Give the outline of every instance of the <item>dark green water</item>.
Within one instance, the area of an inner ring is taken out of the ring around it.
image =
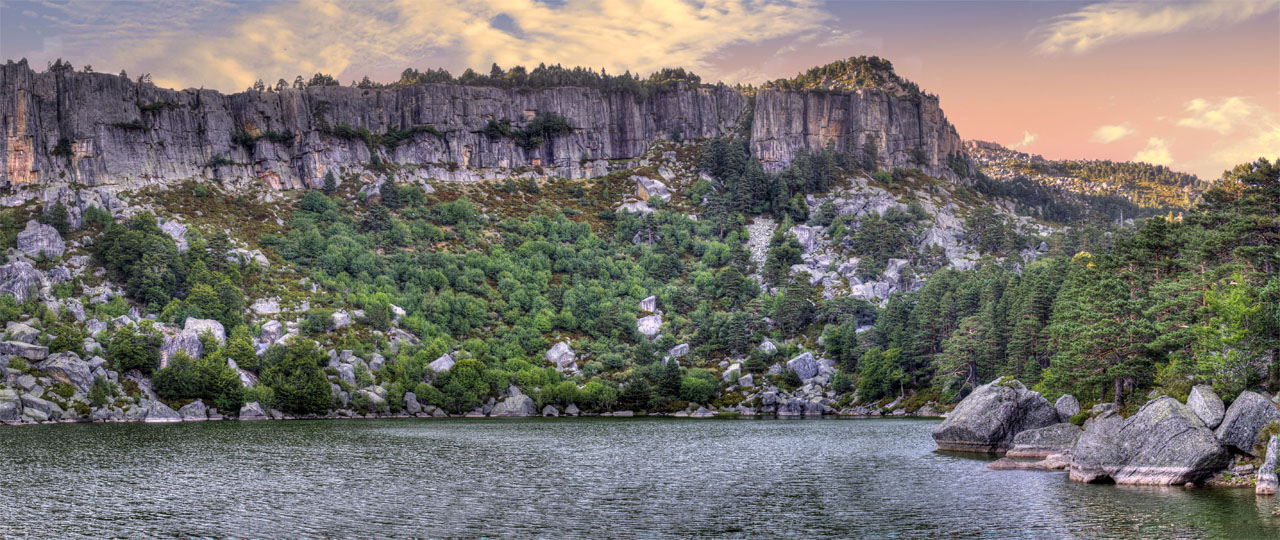
[[[907,538],[965,536],[995,538],[1280,538],[1280,518],[1270,516],[1276,500],[1260,501],[1248,490],[1089,486],[1068,482],[1064,474],[986,470],[986,461],[935,452],[929,433],[937,422],[922,420],[711,420],[705,419],[503,419],[232,422],[174,424],[50,425],[0,429],[0,537],[105,537],[109,536],[376,537],[439,536],[554,537]]]

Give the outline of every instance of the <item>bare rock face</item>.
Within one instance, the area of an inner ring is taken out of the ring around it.
[[[1051,455],[1058,454],[1070,454],[1082,430],[1078,426],[1068,423],[1059,423],[1047,427],[1029,430],[1019,433],[1014,437],[1013,446],[1005,455],[1014,458],[1046,458]]]
[[[1085,428],[1073,450],[1069,479],[1089,483],[1112,481],[1119,484],[1152,485],[1176,485],[1201,482],[1227,466],[1231,456],[1218,442],[1213,433],[1190,408],[1171,397],[1162,397],[1145,405],[1132,417],[1124,419],[1112,411],[1108,411],[1086,423]]]
[[[651,339],[655,338],[661,331],[662,320],[661,315],[656,313],[637,320],[637,328],[640,333]]]
[[[38,223],[34,220],[29,220],[25,229],[17,234],[16,241],[16,248],[31,257],[39,257],[42,253],[45,257],[52,258],[61,257],[65,250],[65,244],[60,235],[54,227]]]
[[[944,175],[948,156],[964,152],[963,141],[943,114],[937,97],[927,95],[901,96],[879,89],[862,89],[839,92],[811,92],[784,90],[766,87],[757,91],[751,137],[751,154],[759,157],[768,171],[785,168],[800,149],[815,152],[831,144],[838,151],[857,154],[869,140],[877,149],[879,165],[886,169],[915,166],[917,156],[924,158],[923,168],[931,174]]]
[[[1039,392],[1030,391],[1017,380],[998,380],[979,387],[958,404],[946,420],[933,431],[932,435],[940,450],[969,452],[1004,453],[1012,447],[1015,436],[1024,431],[1050,426],[1058,422],[1058,413]]]
[[[0,188],[59,185],[136,187],[195,178],[253,182],[275,189],[320,188],[326,173],[356,173],[376,155],[385,162],[410,165],[395,173],[400,181],[427,179],[474,181],[508,174],[512,169],[533,168],[553,177],[582,178],[607,175],[612,161],[639,158],[658,140],[704,139],[733,132],[747,119],[752,125],[750,147],[771,171],[787,166],[800,150],[814,151],[831,144],[839,151],[855,153],[873,139],[883,168],[919,165],[932,174],[948,174],[947,156],[963,152],[962,140],[941,112],[936,96],[866,88],[841,92],[762,89],[753,97],[726,85],[677,85],[642,96],[591,88],[563,87],[530,90],[448,84],[429,84],[371,90],[340,86],[229,94],[203,89],[170,90],[104,73],[35,73],[24,60],[0,66],[0,152]],[[509,119],[513,128],[524,129],[537,115],[562,115],[574,129],[526,149],[512,139],[484,134],[490,121]],[[409,133],[395,145],[369,147],[360,137],[342,136],[332,128],[343,125],[377,135]],[[72,199],[71,217],[77,225],[85,204]],[[63,138],[70,144],[70,156],[52,153]],[[110,201],[89,201],[112,212]],[[674,178],[670,171],[659,171],[665,182]],[[46,196],[34,190],[21,196]]]
[[[1257,442],[1258,434],[1272,421],[1280,420],[1280,413],[1268,398],[1248,390],[1240,394],[1226,411],[1223,420],[1214,433],[1222,444],[1237,452],[1252,455],[1254,446]]]
[[[1207,385],[1197,385],[1192,389],[1187,400],[1187,406],[1211,429],[1216,429],[1221,423],[1224,417],[1225,407],[1220,397]]]

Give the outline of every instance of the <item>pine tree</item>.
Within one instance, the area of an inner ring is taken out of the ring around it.
[[[335,175],[332,171],[328,171],[324,177],[322,191],[324,194],[329,195],[336,193],[337,189],[337,183]]]

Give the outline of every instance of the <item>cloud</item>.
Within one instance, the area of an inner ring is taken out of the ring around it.
[[[1152,137],[1148,139],[1146,147],[1138,152],[1133,158],[1132,161],[1168,166],[1173,163],[1173,157],[1169,150],[1167,142],[1164,139],[1156,137]]]
[[[1126,125],[1107,125],[1101,126],[1095,130],[1090,140],[1091,142],[1098,143],[1107,144],[1118,141],[1134,133],[1134,130]]]
[[[456,72],[468,66],[485,72],[492,62],[503,66],[549,64],[578,65],[647,74],[664,67],[685,67],[709,76],[714,58],[729,46],[787,37],[818,30],[828,18],[813,0],[766,2],[759,0],[569,0],[553,4],[530,0],[465,0],[358,2],[331,0],[301,0],[290,2],[222,5],[207,1],[185,14],[172,9],[133,10],[118,15],[89,2],[90,17],[68,9],[66,27],[106,48],[82,41],[84,51],[100,51],[92,63],[152,72],[158,85],[182,87],[196,85],[238,91],[260,77],[270,80],[325,71],[348,80],[362,75],[397,74],[405,67],[446,67]],[[99,31],[116,37],[103,40]]]
[[[1018,142],[1009,145],[1009,148],[1014,149],[1022,148],[1031,145],[1039,139],[1039,134],[1024,130],[1023,138]]]
[[[1167,34],[1189,29],[1240,22],[1273,10],[1280,6],[1280,0],[1199,0],[1177,3],[1113,1],[1091,4],[1071,13],[1054,18],[1051,22],[1034,30],[1031,34],[1040,37],[1034,51],[1040,54],[1054,54],[1066,51],[1081,54],[1109,43],[1140,37]]]
[[[1243,123],[1248,123],[1266,113],[1261,108],[1240,97],[1227,97],[1215,103],[1205,99],[1194,99],[1187,103],[1184,112],[1190,114],[1175,122],[1178,126],[1209,130],[1225,135],[1230,133]]]

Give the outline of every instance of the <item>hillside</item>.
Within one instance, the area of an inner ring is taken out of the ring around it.
[[[999,182],[1010,183],[1025,180],[1063,193],[1095,198],[1118,197],[1128,201],[1140,209],[1161,213],[1170,209],[1184,209],[1193,205],[1212,184],[1193,175],[1174,171],[1163,166],[1131,162],[1117,162],[1102,160],[1046,160],[1042,156],[1015,151],[995,143],[979,141],[965,141],[966,152],[986,176]]]
[[[974,173],[942,111],[876,87],[843,91],[761,88],[753,95],[683,77],[669,86],[541,88],[487,81],[414,83],[373,88],[319,86],[237,94],[161,90],[111,75],[32,72],[11,62],[4,73],[33,85],[6,97],[9,177],[0,226],[7,262],[0,267],[0,318],[7,326],[0,348],[0,422],[288,416],[601,414],[619,411],[677,415],[936,414],[983,382],[1011,374],[1052,396],[1070,391],[1085,401],[1131,402],[1152,388],[1184,396],[1190,382],[1210,381],[1227,394],[1280,377],[1264,353],[1275,348],[1273,313],[1255,314],[1243,330],[1228,333],[1231,302],[1271,303],[1280,290],[1274,276],[1275,169],[1265,161],[1242,166],[1183,220],[1153,219],[1137,227],[1095,223],[1045,226],[1044,206],[998,192],[999,182]],[[139,92],[147,115],[141,130],[100,123],[139,107],[111,91]],[[562,158],[561,148],[607,140],[593,166]],[[1123,329],[1125,353],[1116,357],[1115,328]],[[1072,202],[1091,213],[1093,197]]]

